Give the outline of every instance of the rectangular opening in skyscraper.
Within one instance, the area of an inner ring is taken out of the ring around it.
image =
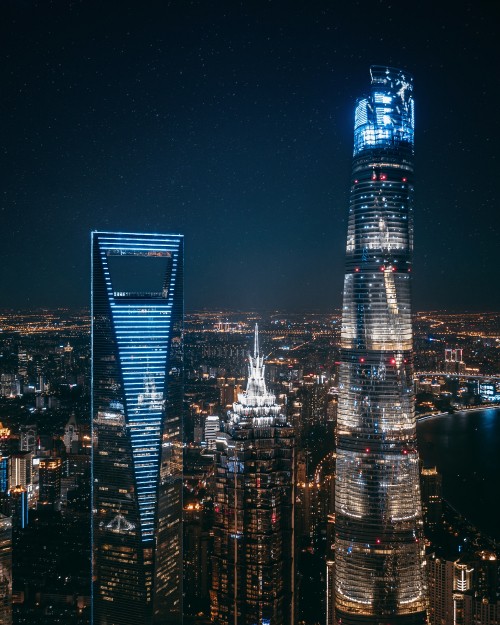
[[[168,288],[172,267],[172,256],[170,252],[164,251],[141,251],[111,249],[106,252],[111,283],[115,298],[161,297],[166,298],[168,294]]]

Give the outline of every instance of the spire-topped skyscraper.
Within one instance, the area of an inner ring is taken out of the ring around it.
[[[426,590],[419,474],[413,390],[412,333],[410,287],[413,234],[412,216],[414,111],[413,79],[402,70],[374,65],[371,69],[371,89],[369,95],[358,100],[355,112],[354,148],[343,305],[337,447],[335,578],[335,622],[344,625],[423,625],[426,621]]]
[[[248,353],[248,374],[247,387],[245,392],[238,394],[238,401],[233,406],[233,410],[231,414],[231,422],[236,423],[247,420],[251,418],[253,423],[256,418],[276,419],[280,416],[281,408],[276,402],[275,394],[268,391],[265,380],[265,371],[264,356],[260,356],[258,326],[256,323],[254,335],[254,354]]]
[[[240,393],[229,414],[224,433],[218,436],[217,445],[214,550],[212,569],[211,609],[213,622],[223,625],[294,625],[294,576],[295,570],[293,524],[294,502],[294,434],[273,394],[267,388],[264,375],[265,371],[264,358],[260,353],[257,325],[255,330],[253,355],[249,354],[248,378],[246,391]]]

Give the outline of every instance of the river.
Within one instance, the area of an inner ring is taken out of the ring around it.
[[[437,466],[438,470],[443,476],[443,496],[479,529],[497,540],[500,540],[500,408],[489,408],[480,410],[461,412],[420,420],[417,425],[417,432],[420,456],[426,466]]]

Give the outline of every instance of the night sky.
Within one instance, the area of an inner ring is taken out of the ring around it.
[[[414,309],[500,310],[498,189],[500,181],[499,49],[495,2],[309,1],[135,1],[55,1],[3,0],[0,11],[2,192],[0,210],[0,307],[88,306],[90,229],[184,233],[186,308],[242,308],[328,311],[341,305],[355,99],[369,88],[369,64],[387,64],[408,69],[415,77],[416,121],[416,172]]]

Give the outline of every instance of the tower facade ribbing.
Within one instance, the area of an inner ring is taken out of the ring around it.
[[[348,226],[342,321],[340,383],[337,435],[336,528],[335,553],[335,622],[342,625],[423,625],[426,621],[426,592],[424,552],[413,385],[411,298],[410,293],[413,238],[412,209],[413,185],[414,123],[413,78],[401,70],[382,66],[371,66],[371,93],[357,101],[355,112],[352,182]]]
[[[211,614],[213,622],[219,625],[294,625],[294,593],[294,432],[273,395],[266,387],[264,376],[264,358],[260,353],[256,326],[253,356],[249,355],[249,370],[246,392],[240,393],[229,414],[224,433],[220,433],[217,439],[216,482],[214,535],[214,555],[212,561]]]
[[[92,613],[93,625],[127,625],[178,624],[182,622],[182,446],[183,354],[183,237],[179,235],[92,232],[92,518],[93,580]]]

